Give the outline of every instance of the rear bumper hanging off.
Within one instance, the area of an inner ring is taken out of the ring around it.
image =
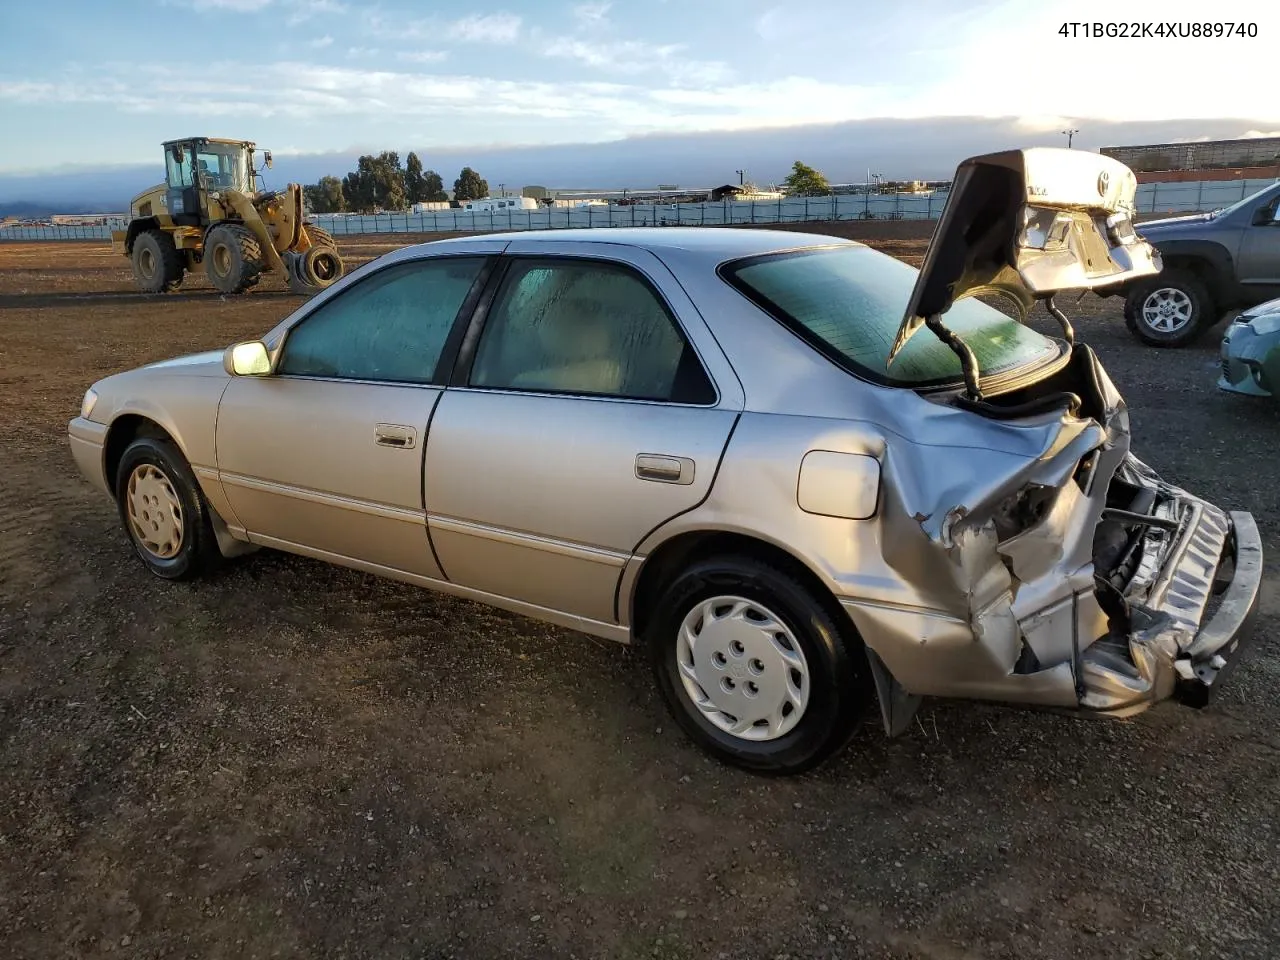
[[[1174,664],[1177,675],[1174,694],[1177,699],[1192,706],[1201,707],[1207,704],[1222,681],[1238,661],[1250,636],[1259,603],[1263,569],[1261,537],[1252,515],[1244,512],[1231,512],[1232,533],[1230,541],[1233,574],[1217,609],[1201,626],[1194,639]]]

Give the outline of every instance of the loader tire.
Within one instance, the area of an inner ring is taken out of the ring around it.
[[[239,224],[222,224],[210,230],[205,239],[203,257],[206,273],[213,286],[223,294],[241,293],[257,283],[264,268],[263,258],[259,241],[247,227]]]
[[[305,229],[312,246],[328,246],[336,248],[336,244],[332,235],[321,228],[311,223],[306,223]]]
[[[131,253],[131,263],[134,276],[139,288],[146,293],[159,293],[174,289],[181,284],[184,273],[184,264],[171,235],[159,229],[152,229],[141,233],[135,238]]]
[[[345,266],[335,245],[318,245],[308,249],[302,256],[300,271],[305,282],[319,289],[324,289],[340,280],[345,272]]]

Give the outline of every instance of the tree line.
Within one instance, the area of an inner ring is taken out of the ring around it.
[[[417,202],[441,202],[449,199],[441,176],[436,170],[424,169],[417,153],[409,152],[403,168],[397,151],[384,151],[378,155],[364,155],[359,158],[355,169],[343,177],[325,176],[316,184],[303,187],[304,197],[311,212],[317,214],[346,212],[371,213],[381,210],[400,211]],[[825,196],[831,192],[830,184],[823,173],[797,160],[790,175],[783,181],[782,188],[789,196]],[[453,184],[455,201],[460,202],[485,198],[489,195],[489,183],[469,166],[464,166]]]
[[[413,203],[445,201],[449,199],[441,175],[436,171],[424,168],[417,154],[410,151],[402,168],[397,151],[384,151],[377,156],[365,155],[359,158],[355,169],[340,179],[335,176],[323,176],[318,183],[303,187],[304,197],[311,212],[316,214],[345,212],[372,213],[381,210],[404,210]],[[470,166],[464,166],[453,185],[455,201],[480,199],[489,196],[489,184]]]

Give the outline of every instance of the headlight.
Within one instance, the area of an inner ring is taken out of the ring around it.
[[[91,388],[86,391],[83,398],[80,415],[82,419],[89,419],[97,401],[98,397],[94,390]]]

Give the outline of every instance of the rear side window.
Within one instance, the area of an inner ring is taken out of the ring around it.
[[[693,351],[655,291],[633,270],[603,261],[534,259],[514,261],[491,308],[478,344],[469,384],[476,387],[701,404],[714,403],[716,393]]]
[[[772,315],[840,365],[875,382],[916,387],[961,381],[962,370],[958,356],[926,329],[913,335],[890,367],[886,363],[919,271],[892,257],[866,247],[850,245],[754,258],[722,266],[720,275]],[[962,337],[977,357],[982,376],[1009,371],[1057,357],[1058,344],[979,300],[968,297],[957,302],[944,316],[946,326]]]
[[[405,263],[382,270],[333,297],[288,333],[278,372],[289,375],[409,383],[432,383],[440,356],[459,311],[485,260],[478,257],[446,257]]]

